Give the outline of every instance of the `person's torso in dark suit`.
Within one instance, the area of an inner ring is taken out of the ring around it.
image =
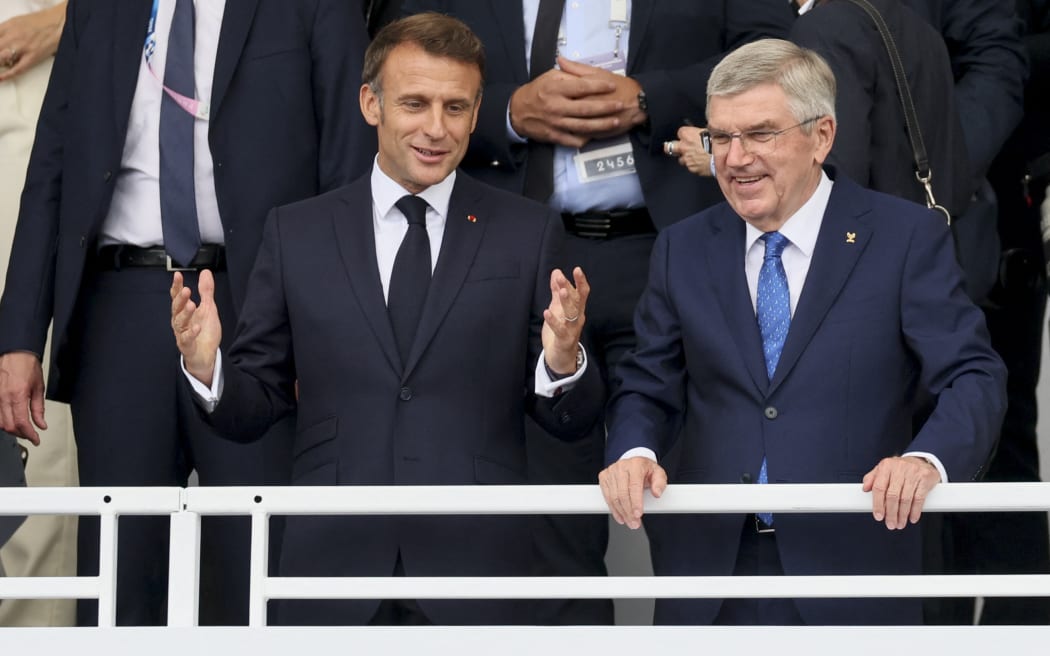
[[[364,171],[374,150],[374,135],[362,121],[357,105],[360,66],[367,41],[359,6],[340,0],[314,0],[290,3],[277,0],[246,0],[226,3],[216,56],[209,131],[216,195],[224,231],[231,288],[236,305],[240,305],[267,211],[273,206],[304,198],[347,182]],[[50,395],[67,400],[70,380],[60,370],[77,365],[64,358],[86,262],[93,254],[118,176],[151,6],[150,0],[73,0],[44,102],[26,184],[0,320],[0,351],[27,350],[42,353],[47,324],[54,315],[54,332]]]
[[[527,411],[552,432],[579,437],[596,421],[604,399],[596,368],[591,367],[573,391],[550,401],[530,395],[544,307],[550,302],[549,273],[561,231],[559,217],[543,206],[483,185],[459,172],[452,196],[441,247],[411,355],[401,363],[389,323],[377,266],[369,178],[320,197],[276,210],[268,226],[242,315],[238,336],[229,355],[223,397],[210,420],[225,434],[249,436],[293,407],[292,382],[299,381],[292,481],[296,485],[362,485],[521,484],[527,480],[523,420]],[[533,560],[529,518],[434,517],[430,518],[329,519],[289,517],[281,566],[283,575],[391,575],[399,551],[407,575],[528,575]],[[425,614],[436,623],[531,622],[527,603],[420,601]],[[282,611],[281,621],[365,622],[374,610],[374,603],[338,604],[339,610]]]
[[[761,339],[744,272],[745,223],[725,204],[680,223],[660,236],[654,251],[650,283],[638,309],[639,348],[622,366],[623,385],[611,402],[608,458],[615,459],[634,445],[651,447],[666,466],[671,483],[733,484],[755,481],[764,456],[770,483],[856,483],[883,458],[907,451],[926,451],[940,458],[952,481],[970,480],[981,470],[998,430],[1004,407],[1004,371],[988,342],[982,314],[963,294],[947,228],[933,213],[909,202],[865,190],[838,174],[774,378],[767,379]],[[920,571],[920,531],[888,531],[868,515],[809,515],[785,513],[776,517],[776,540],[785,574],[902,574]],[[729,575],[734,571],[743,515],[659,515],[645,518],[657,575]],[[918,600],[800,600],[795,600],[806,623],[914,623],[921,618]],[[658,601],[656,621],[666,623],[709,623],[718,612],[719,600]],[[938,398],[938,409],[915,436],[912,425],[918,389]],[[665,363],[680,364],[669,374]],[[677,437],[677,452],[667,455]]]

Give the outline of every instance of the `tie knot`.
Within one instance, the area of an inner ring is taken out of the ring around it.
[[[765,252],[764,259],[774,258],[779,260],[786,246],[791,242],[778,231],[764,233],[761,238],[765,243]]]
[[[395,205],[405,216],[409,225],[426,225],[426,211],[428,204],[423,198],[413,195],[406,195],[399,199]]]

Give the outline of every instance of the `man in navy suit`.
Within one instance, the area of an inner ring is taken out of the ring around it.
[[[210,273],[200,274],[200,305],[193,303],[179,273],[172,284],[172,323],[191,383],[212,424],[228,437],[248,440],[297,409],[292,479],[294,485],[519,484],[527,481],[524,427],[526,413],[563,440],[581,437],[596,423],[605,399],[597,367],[588,367],[578,344],[589,287],[579,268],[574,271],[575,287],[553,265],[562,232],[560,217],[544,206],[478,182],[456,170],[477,121],[485,62],[481,42],[462,22],[437,14],[418,14],[382,28],[366,54],[360,104],[367,121],[377,127],[379,150],[371,175],[322,196],[272,211],[232,348],[217,355],[222,333]],[[528,517],[345,518],[289,517],[279,573],[292,576],[456,576],[529,575],[535,548]],[[292,602],[281,605],[279,622],[296,624],[535,623],[529,601],[392,601]],[[420,236],[426,241],[425,276],[414,287],[425,296],[417,317],[406,329],[401,314],[406,253]]]
[[[268,209],[344,184],[364,171],[374,141],[355,111],[355,88],[367,39],[359,2],[346,0],[193,2],[185,0],[71,0],[31,155],[0,314],[0,428],[36,442],[36,426],[44,427],[41,357],[49,324],[54,319],[47,397],[70,403],[78,445],[80,482],[84,485],[183,485],[194,468],[205,485],[281,483],[287,480],[288,435],[282,430],[249,447],[217,441],[180,395],[169,326],[161,315],[168,304],[169,268],[173,263],[193,279],[204,265],[215,269],[225,325],[234,326]],[[120,624],[163,624],[166,587],[167,519],[132,518],[121,521],[117,619]],[[214,517],[203,529],[201,622],[243,623],[247,616],[247,521]],[[192,106],[187,132],[168,142],[190,164],[178,170],[188,185],[173,196],[197,213],[184,225],[200,247],[169,259],[164,213],[166,151],[162,142],[164,117]],[[81,521],[79,573],[95,574],[98,556],[97,520]],[[166,70],[189,74],[188,88],[174,89]],[[91,602],[82,602],[79,622],[92,622]]]
[[[989,345],[982,314],[966,297],[945,221],[919,205],[863,189],[824,164],[836,131],[834,76],[820,56],[784,41],[764,40],[738,49],[716,67],[708,85],[708,124],[718,180],[727,201],[663,232],[654,249],[649,282],[636,315],[639,346],[623,365],[623,385],[612,400],[607,468],[599,478],[614,518],[636,529],[641,524],[643,487],[659,497],[669,483],[823,483],[855,481],[872,494],[874,520],[863,515],[667,515],[645,519],[657,575],[907,574],[920,572],[921,533],[907,524],[918,522],[926,495],[939,481],[972,479],[980,473],[994,440],[1005,406],[1004,367]],[[657,623],[789,624],[920,623],[920,600],[796,600],[670,600],[657,602]]]

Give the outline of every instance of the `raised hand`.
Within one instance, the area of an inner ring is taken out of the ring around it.
[[[544,313],[544,323],[542,331],[542,340],[547,366],[554,372],[560,374],[571,374],[576,372],[576,356],[580,338],[585,321],[585,307],[591,288],[580,266],[573,270],[575,286],[569,282],[560,269],[552,270],[550,282],[551,301]]]
[[[191,290],[184,285],[182,273],[174,272],[170,293],[172,301],[171,312],[172,327],[179,350],[183,357],[186,370],[204,385],[210,386],[212,382],[217,351],[221,342],[222,330],[214,297],[215,285],[212,273],[204,269],[199,276],[200,305],[195,304],[191,299]]]

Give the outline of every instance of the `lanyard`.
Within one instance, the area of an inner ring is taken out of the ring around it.
[[[174,102],[188,113],[198,119],[208,121],[210,108],[207,102],[203,102],[196,99],[190,98],[167,87],[155,72],[152,66],[152,59],[155,53],[156,45],[156,28],[159,0],[153,0],[152,8],[146,37],[144,45],[144,55],[147,66],[151,74],[161,85],[163,89]]]
[[[610,13],[609,26],[614,32],[615,41],[613,51],[613,57],[619,57],[622,34],[628,22],[628,0],[610,0]],[[564,25],[559,25],[558,40],[557,40],[559,52],[567,43],[567,38],[564,29]]]

